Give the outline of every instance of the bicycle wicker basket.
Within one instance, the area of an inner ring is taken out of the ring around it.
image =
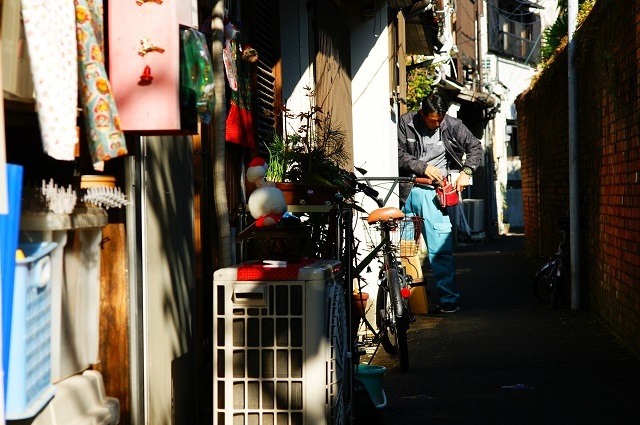
[[[397,226],[390,231],[390,238],[393,248],[398,252],[398,256],[402,258],[412,257],[418,254],[420,242],[419,242],[424,220],[421,216],[407,216],[402,219],[396,221]],[[362,219],[365,230],[365,242],[368,250],[373,250],[382,241],[378,223],[368,224],[366,217]],[[382,255],[382,251],[378,251],[378,256]]]

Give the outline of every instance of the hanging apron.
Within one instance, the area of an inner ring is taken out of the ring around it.
[[[66,0],[22,0],[22,13],[30,60],[39,122],[44,152],[55,159],[69,161],[75,160],[75,148],[78,138],[76,127],[78,96],[78,87],[75,12],[73,2]]]

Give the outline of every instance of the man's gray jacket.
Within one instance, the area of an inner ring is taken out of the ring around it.
[[[461,171],[463,166],[468,167],[475,171],[482,162],[483,150],[480,142],[459,119],[446,115],[440,126],[440,136],[446,149],[447,165],[449,170]],[[419,130],[426,131],[426,126],[420,114],[416,111],[411,111],[401,116],[398,128],[398,163],[400,176],[409,176],[414,175],[419,177],[424,176],[424,172],[428,163],[419,159],[423,149],[421,134]],[[411,183],[400,183],[400,200],[405,203],[411,189]]]

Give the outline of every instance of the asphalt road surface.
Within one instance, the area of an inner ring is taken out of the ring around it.
[[[579,424],[640,424],[640,357],[625,347],[597,318],[593,312],[566,307],[553,310],[539,304],[532,294],[531,281],[540,261],[522,255],[523,235],[511,235],[479,245],[459,248],[456,252],[457,280],[461,295],[461,311],[453,314],[420,315],[409,331],[410,368],[408,372],[401,372],[394,357],[387,355],[380,346],[370,364],[385,366],[387,370],[383,377],[383,388],[388,402],[367,422],[390,425]]]

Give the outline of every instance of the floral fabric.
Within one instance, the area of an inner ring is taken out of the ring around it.
[[[128,153],[124,134],[121,129],[119,117],[104,64],[102,44],[102,0],[76,0],[77,47],[78,51],[78,68],[80,87],[80,92],[88,138],[89,148],[95,169],[102,170],[105,161]]]
[[[78,91],[77,61],[74,6],[67,0],[22,0],[22,13],[30,60],[39,122],[44,152],[55,159],[69,161],[75,160],[75,146],[78,141],[76,126]]]

